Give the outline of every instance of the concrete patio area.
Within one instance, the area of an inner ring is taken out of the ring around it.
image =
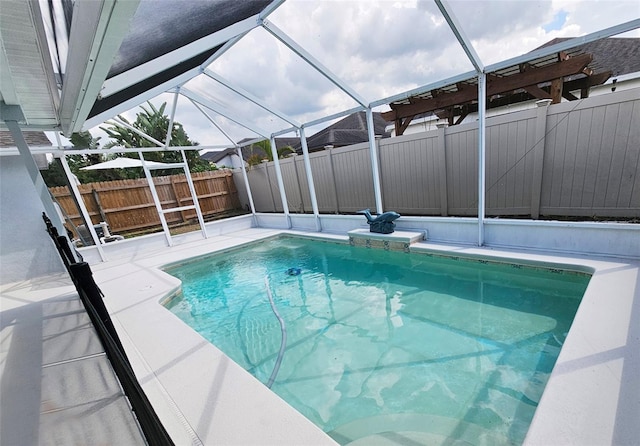
[[[96,333],[69,277],[65,272],[19,283],[2,284],[0,302],[0,330],[1,336],[0,359],[0,443],[4,446],[44,445],[96,445],[100,444],[127,445],[145,445],[145,440]]]

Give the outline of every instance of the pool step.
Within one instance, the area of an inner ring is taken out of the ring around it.
[[[357,229],[348,232],[350,246],[364,246],[368,248],[374,248],[388,250],[400,250],[405,252],[409,252],[409,248],[412,243],[418,242],[427,239],[427,232],[396,231],[390,234],[373,233],[366,229]]]

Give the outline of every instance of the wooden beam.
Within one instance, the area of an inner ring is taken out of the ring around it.
[[[402,118],[395,121],[395,125],[396,135],[397,136],[403,135],[404,132],[408,127],[414,117],[415,116],[411,116],[403,119]]]
[[[563,89],[563,78],[556,78],[551,81],[550,94],[551,94],[552,104],[556,104],[561,102],[562,95]]]
[[[503,77],[492,75],[487,75],[487,96],[504,93],[571,75],[581,72],[593,59],[588,53],[542,67],[531,67],[520,73]],[[469,102],[477,99],[477,88],[466,88],[454,93],[443,93],[430,99],[419,99],[412,103],[391,105],[392,111],[382,113],[382,117],[389,122],[398,119]]]
[[[540,88],[536,85],[531,85],[533,86],[528,86],[524,87],[524,90],[530,94],[535,98],[540,99],[551,99],[551,95],[546,91]]]
[[[402,120],[401,118],[394,120],[395,128],[395,132],[396,136],[399,136],[403,134],[403,132],[401,129],[402,124]]]
[[[455,120],[454,125],[457,125],[461,123],[468,115],[468,111],[467,109],[463,109],[460,115],[456,121]]]
[[[570,101],[578,100],[579,98],[572,94],[571,92],[564,89],[562,91],[562,97]]]
[[[564,90],[569,91],[581,90],[586,88],[587,89],[593,86],[600,85],[607,81],[612,75],[612,71],[605,71],[607,72],[597,73],[590,76],[565,82],[564,85]]]

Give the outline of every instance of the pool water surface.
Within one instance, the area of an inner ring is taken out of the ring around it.
[[[280,237],[164,269],[182,281],[182,294],[166,304],[173,313],[265,384],[271,375],[281,346],[281,329],[269,303],[266,282],[286,328],[286,348],[272,390],[341,444],[397,443],[420,444],[521,444],[590,278],[589,274],[544,268],[373,249],[293,237]]]

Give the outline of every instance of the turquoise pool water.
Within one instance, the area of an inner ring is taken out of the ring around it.
[[[166,304],[170,310],[265,384],[272,373],[281,342],[280,326],[270,307],[265,284],[266,275],[276,307],[286,323],[287,343],[281,366],[271,389],[342,444],[399,443],[414,444],[453,444],[452,440],[481,445],[520,444],[523,440],[546,383],[590,278],[588,274],[420,254],[386,251],[292,237],[281,237],[165,269],[183,281],[182,295]]]

